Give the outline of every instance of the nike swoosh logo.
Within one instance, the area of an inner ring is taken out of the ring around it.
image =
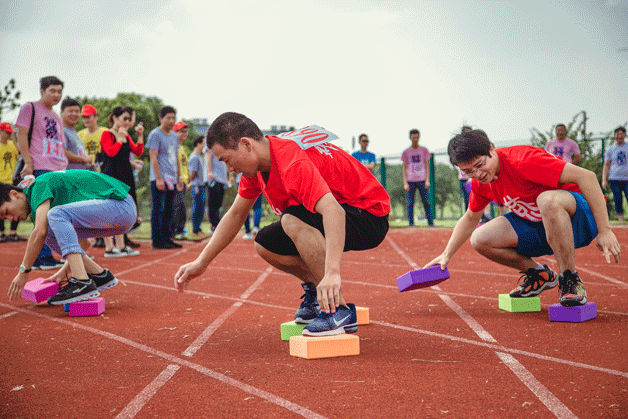
[[[341,324],[351,316],[351,314],[348,314],[348,315],[339,321],[338,322],[335,318],[334,321],[336,327],[340,326],[340,324]]]

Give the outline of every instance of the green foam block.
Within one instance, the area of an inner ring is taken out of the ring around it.
[[[288,322],[281,324],[281,339],[285,341],[289,341],[291,336],[301,336],[303,330],[306,325],[304,324],[298,324],[293,321]]]
[[[499,308],[506,311],[511,312],[540,312],[541,308],[540,297],[516,298],[512,298],[507,294],[499,294]]]

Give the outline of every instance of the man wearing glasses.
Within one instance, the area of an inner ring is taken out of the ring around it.
[[[362,163],[371,173],[374,173],[376,159],[375,154],[367,151],[369,140],[367,134],[361,134],[359,137],[360,151],[353,152],[352,156]]]
[[[471,238],[471,244],[477,252],[495,262],[521,271],[523,283],[509,293],[512,298],[536,296],[545,290],[559,286],[560,304],[564,306],[584,305],[587,301],[585,288],[576,270],[575,248],[587,246],[595,239],[596,245],[603,253],[608,264],[611,260],[611,253],[617,263],[620,256],[620,245],[610,227],[606,205],[595,174],[590,171],[566,162],[539,148],[524,145],[495,149],[485,133],[479,129],[455,135],[448,144],[448,153],[452,164],[458,166],[466,176],[473,178],[469,208],[457,223],[444,252],[425,266],[441,265],[443,270],[453,255],[467,239]],[[504,203],[512,211],[476,229],[483,210],[493,200]],[[554,254],[562,274],[558,274],[545,265],[541,265],[531,258]]]

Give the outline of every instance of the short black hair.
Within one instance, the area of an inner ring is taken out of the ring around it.
[[[614,131],[614,133],[615,135],[618,131],[622,131],[625,135],[626,133],[626,128],[622,126],[617,127]]]
[[[359,138],[360,141],[362,138],[363,137],[367,137],[368,139],[368,135],[364,133],[360,134],[358,138]]]
[[[12,185],[0,182],[0,204],[1,206],[4,202],[8,202],[11,200],[10,196],[10,192],[11,190],[15,190],[19,192],[23,192],[23,190],[22,189]]]
[[[448,145],[448,154],[452,165],[458,165],[458,163],[463,163],[472,161],[475,158],[485,155],[490,157],[490,149],[492,144],[487,135],[483,130],[478,129],[461,133],[452,138]]]
[[[411,129],[409,132],[409,138],[411,138],[413,134],[418,134],[420,138],[420,131],[417,129]]]
[[[63,89],[64,85],[62,81],[55,76],[47,76],[40,79],[40,88],[45,91],[49,86],[54,85],[61,85]]]
[[[209,149],[216,143],[220,144],[224,149],[237,149],[240,138],[245,137],[251,138],[258,141],[262,141],[263,134],[257,125],[245,115],[233,112],[227,112],[222,114],[212,122],[207,132],[206,139],[206,144]]]
[[[566,125],[562,123],[558,123],[555,127],[555,130],[557,130],[557,128],[561,126],[567,130],[567,129]]]
[[[193,147],[195,148],[198,144],[202,143],[205,137],[201,135],[201,136],[196,137],[193,142]]]
[[[68,97],[63,100],[61,104],[61,110],[63,111],[65,108],[73,106],[76,106],[80,108],[80,106],[79,102],[74,99]]]
[[[160,113],[160,118],[166,117],[165,116],[169,113],[174,113],[176,117],[176,111],[173,107],[169,106],[165,106],[161,108]]]

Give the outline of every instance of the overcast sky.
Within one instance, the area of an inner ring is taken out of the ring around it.
[[[553,1],[543,0],[499,1],[270,0],[188,1],[45,1],[7,0],[0,2],[0,88],[14,77],[24,100],[39,100],[38,79],[53,74],[65,82],[64,95],[113,97],[119,92],[133,92],[158,97],[178,110],[178,118],[214,118],[226,110],[244,113],[265,129],[273,125],[321,125],[340,136],[339,145],[351,149],[351,137],[366,132],[371,138],[370,150],[378,155],[399,153],[409,145],[408,130],[415,127],[421,130],[421,143],[432,150],[442,149],[463,123],[484,129],[494,142],[528,141],[533,126],[544,131],[585,109],[590,118],[587,129],[596,133],[609,131],[628,121],[628,0]],[[17,112],[6,114],[5,119],[14,123]]]

